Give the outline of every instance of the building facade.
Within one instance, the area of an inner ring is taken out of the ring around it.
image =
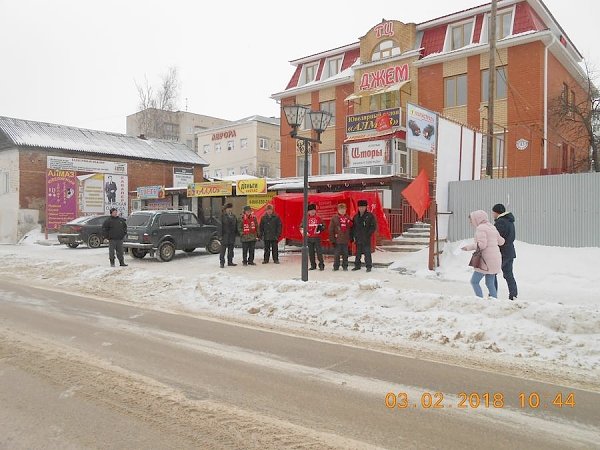
[[[130,136],[134,136],[138,137],[143,134],[146,138],[154,138],[177,141],[188,146],[189,148],[194,149],[195,132],[228,124],[229,120],[183,111],[169,111],[150,108],[131,115],[127,116],[126,121],[126,134]]]
[[[258,177],[280,177],[280,154],[281,150],[280,129],[280,119],[256,115],[220,126],[196,132],[196,147],[199,155],[210,164],[205,171],[205,177],[210,178],[220,178],[238,175],[250,175]]]
[[[138,138],[120,134],[4,117],[0,117],[0,202],[2,209],[0,216],[0,243],[16,243],[24,234],[42,223],[51,229],[80,215],[106,214],[111,207],[116,207],[125,217],[132,208],[137,187],[152,186],[162,186],[168,189],[174,185],[179,172],[184,172],[195,181],[203,181],[203,168],[208,164],[192,150],[180,143]],[[186,199],[173,195],[155,201],[163,208],[168,200],[171,207],[182,206],[197,212],[197,199]]]
[[[302,104],[314,109],[334,110],[334,123],[322,134],[322,142],[312,150],[310,173],[316,175],[330,171],[414,177],[422,167],[432,179],[434,173],[434,156],[406,148],[406,132],[421,132],[411,129],[406,119],[407,104],[415,104],[477,130],[487,130],[489,60],[488,26],[491,4],[486,4],[418,24],[386,19],[375,25],[356,43],[293,61],[295,71],[285,90],[273,95],[282,104]],[[496,35],[498,48],[495,57],[496,88],[494,98],[493,177],[511,177],[589,170],[589,164],[581,164],[589,153],[589,140],[578,124],[557,120],[557,110],[567,108],[586,97],[581,55],[544,4],[538,0],[505,0],[498,3]],[[289,137],[290,128],[287,123],[282,123],[282,176],[299,176],[302,172],[301,155],[295,140]],[[487,150],[483,149],[481,167],[486,168]],[[311,134],[310,127],[305,125],[300,133]]]

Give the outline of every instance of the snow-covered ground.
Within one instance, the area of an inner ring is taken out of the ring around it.
[[[479,360],[504,366],[535,367],[566,376],[577,373],[577,379],[600,380],[600,272],[598,266],[600,248],[570,248],[546,247],[517,242],[515,273],[519,288],[518,301],[508,301],[505,281],[499,276],[499,300],[481,299],[473,296],[469,282],[471,271],[467,264],[470,253],[460,251],[461,242],[447,244],[437,271],[427,271],[427,250],[409,254],[393,253],[396,262],[389,268],[376,268],[371,272],[332,272],[329,258],[325,272],[311,271],[309,283],[300,282],[300,257],[296,252],[282,255],[280,265],[261,265],[262,250],[257,251],[258,266],[218,268],[218,256],[197,251],[189,255],[179,251],[173,261],[165,263],[150,259],[137,260],[127,256],[128,268],[109,268],[106,248],[94,249],[35,245],[40,235],[33,232],[21,245],[0,247],[4,273],[25,280],[48,283],[57,289],[109,298],[167,311],[228,317],[272,327],[311,331],[351,341],[366,341],[390,348],[400,348],[416,355],[443,355],[454,362]],[[376,252],[373,260],[389,260],[391,254]],[[240,262],[242,250],[236,249],[236,261]]]

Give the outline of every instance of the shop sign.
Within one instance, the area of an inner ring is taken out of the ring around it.
[[[400,126],[401,116],[401,110],[396,108],[346,116],[346,133],[348,136],[360,133],[364,134],[369,132],[374,133],[383,131]]]
[[[404,64],[391,67],[385,68],[363,73],[360,80],[359,90],[370,90],[382,88],[404,81],[409,80],[409,68],[408,64]]]
[[[137,187],[137,198],[145,200],[148,199],[161,199],[165,197],[165,193],[164,186],[156,185],[152,186],[145,186]]]
[[[236,195],[262,194],[267,194],[267,185],[266,178],[258,178],[255,179],[238,180],[236,186]]]
[[[80,172],[97,173],[123,174],[127,174],[127,163],[108,161],[85,159],[51,156],[47,156],[47,169],[68,170]]]
[[[276,192],[268,192],[267,194],[259,195],[248,195],[246,199],[246,204],[254,210],[256,210],[260,208],[271,201],[277,194]]]
[[[391,140],[380,140],[376,141],[368,141],[348,144],[344,145],[343,162],[344,168],[351,168],[377,166],[392,164]]]
[[[217,182],[212,182],[192,183],[188,185],[187,190],[187,197],[199,197],[222,196],[232,196],[232,183],[229,181],[219,181]]]
[[[194,177],[193,168],[181,168],[173,167],[173,187],[184,188],[190,184],[194,182]]]
[[[212,138],[213,141],[218,140],[232,138],[236,137],[236,131],[234,130],[227,130],[221,132],[213,133]]]
[[[384,37],[390,37],[394,36],[394,33],[393,22],[389,21],[385,21],[381,23],[380,23],[374,27],[374,31],[376,36],[378,39]]]
[[[47,200],[46,211],[46,223],[48,229],[57,229],[62,225],[76,218],[77,210],[77,197],[76,193],[77,185],[76,171],[72,171],[48,169],[46,176],[46,196]]]
[[[438,132],[438,115],[431,111],[410,103],[407,103],[407,120],[406,143],[407,148],[417,151],[432,153],[436,152]]]

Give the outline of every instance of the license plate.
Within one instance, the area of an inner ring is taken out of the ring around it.
[[[138,240],[138,236],[136,235],[128,235],[128,239],[131,240]]]

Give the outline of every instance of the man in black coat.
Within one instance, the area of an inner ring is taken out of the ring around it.
[[[505,243],[500,248],[502,259],[502,268],[503,276],[507,282],[509,293],[509,300],[516,299],[518,294],[516,281],[513,274],[513,261],[516,257],[516,253],[514,243],[516,233],[514,224],[515,218],[513,214],[506,211],[504,204],[496,204],[492,209],[495,221],[494,224],[500,235],[505,239]],[[497,290],[497,277],[495,283]]]
[[[237,218],[232,211],[233,206],[231,203],[227,203],[224,207],[223,213],[221,219],[221,239],[220,262],[220,267],[224,269],[225,263],[225,254],[227,250],[227,256],[228,266],[236,266],[237,264],[233,263],[235,239],[238,233],[238,223]]]
[[[259,226],[259,232],[258,237],[264,241],[264,255],[263,264],[268,264],[270,257],[272,251],[273,259],[275,264],[279,264],[278,253],[278,242],[282,229],[282,222],[278,215],[274,213],[273,206],[270,204],[265,207],[265,213],[261,219]]]
[[[361,255],[364,255],[365,259],[366,271],[370,272],[372,267],[371,242],[373,234],[376,230],[376,221],[375,217],[371,212],[367,211],[368,204],[367,200],[358,200],[358,208],[359,212],[353,218],[353,225],[351,237],[355,240],[357,248],[353,271],[360,270],[361,268]]]
[[[102,227],[104,237],[109,240],[109,258],[111,267],[115,267],[115,251],[120,264],[120,266],[127,266],[124,261],[123,243],[123,239],[127,233],[127,225],[125,219],[119,217],[117,208],[110,208],[110,217],[105,220]]]

